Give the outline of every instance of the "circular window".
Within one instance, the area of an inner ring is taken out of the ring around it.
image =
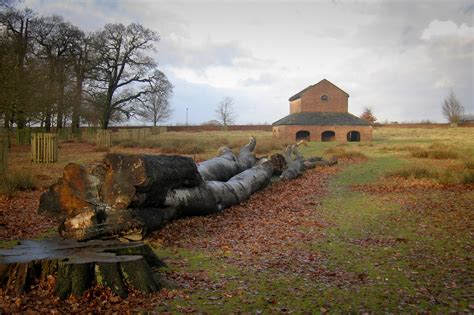
[[[321,101],[328,101],[328,96],[326,95],[321,95]]]

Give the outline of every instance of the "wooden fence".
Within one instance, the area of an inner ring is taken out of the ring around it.
[[[32,162],[37,163],[53,163],[58,161],[58,138],[56,134],[52,133],[36,133],[31,135],[31,156]]]
[[[7,171],[8,165],[8,137],[9,136],[0,134],[0,175],[5,175]]]
[[[96,145],[99,147],[111,147],[112,143],[112,139],[111,134],[113,133],[109,130],[97,130],[96,135]]]
[[[131,128],[129,129],[120,129],[116,132],[112,132],[112,141],[115,142],[127,141],[127,140],[136,142],[140,142],[144,140],[148,137],[153,134],[152,129],[153,128]]]
[[[151,134],[155,135],[167,132],[167,127],[163,126],[158,126],[156,127],[151,127]]]

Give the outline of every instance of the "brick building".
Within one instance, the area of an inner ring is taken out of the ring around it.
[[[372,138],[372,127],[368,122],[353,115],[348,112],[348,100],[349,96],[346,92],[324,78],[323,80],[306,88],[293,96],[289,98],[290,106],[290,114],[287,116],[273,123],[273,137],[293,141],[295,140],[306,139],[310,141],[370,141]]]

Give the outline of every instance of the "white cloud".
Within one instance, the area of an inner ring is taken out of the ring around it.
[[[451,79],[447,77],[443,77],[435,82],[434,87],[438,88],[442,88],[445,89],[450,88],[454,85],[454,81]]]
[[[422,31],[421,39],[425,40],[429,40],[449,37],[452,38],[461,38],[474,39],[474,27],[470,27],[464,23],[463,23],[458,26],[457,24],[450,20],[444,21],[434,20],[430,22],[427,28]]]

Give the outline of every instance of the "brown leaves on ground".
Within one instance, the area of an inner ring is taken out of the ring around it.
[[[314,208],[320,198],[327,193],[327,181],[330,175],[336,172],[336,168],[327,168],[308,171],[301,177],[295,180],[278,182],[255,194],[248,200],[221,213],[208,216],[186,218],[172,222],[152,238],[168,247],[178,247],[188,249],[198,249],[207,251],[213,255],[219,255],[226,258],[228,262],[235,265],[251,267],[256,270],[267,268],[275,264],[301,264],[297,259],[305,259],[304,249],[295,249],[294,244],[305,244],[318,237],[327,223],[321,221],[316,215]],[[291,253],[290,248],[299,253]],[[315,259],[307,256],[308,260]],[[286,253],[290,257],[283,257]]]
[[[6,314],[38,314],[99,314],[103,313],[112,314],[129,314],[147,310],[151,310],[159,306],[164,305],[169,301],[178,297],[184,299],[188,298],[183,293],[177,290],[173,290],[163,289],[159,292],[154,294],[144,294],[134,291],[129,292],[128,298],[122,298],[116,295],[108,288],[97,286],[89,290],[81,297],[70,296],[69,298],[63,301],[54,295],[55,278],[49,275],[48,278],[32,286],[30,292],[19,297],[6,295],[0,288],[0,309]]]
[[[58,226],[58,222],[53,219],[41,214],[37,213],[41,191],[27,191],[10,198],[0,199],[0,240],[13,240],[33,238]]]
[[[290,274],[300,274],[305,276],[329,280],[347,278],[344,272],[326,270],[321,264],[319,255],[304,245],[321,236],[321,230],[328,224],[317,218],[314,210],[319,198],[328,192],[327,187],[329,177],[338,170],[333,167],[324,167],[308,171],[301,177],[295,180],[278,182],[255,194],[247,201],[217,214],[207,216],[186,218],[174,221],[152,237],[150,241],[174,248],[178,247],[190,250],[198,249],[214,256],[217,255],[226,262],[244,270],[263,271],[269,269]],[[209,278],[208,273],[204,270],[191,273],[176,271],[165,271],[167,278],[181,286],[178,290],[164,289],[157,293],[149,295],[133,292],[125,299],[113,295],[109,290],[97,287],[88,291],[80,298],[72,297],[63,302],[54,296],[54,290],[50,280],[34,285],[30,292],[17,298],[5,295],[5,292],[0,292],[0,307],[7,312],[23,312],[27,311],[61,313],[113,312],[126,313],[132,311],[156,309],[174,298],[187,299],[186,292],[198,289],[217,291],[223,289],[228,279],[224,279],[220,282]],[[167,261],[170,266],[178,267],[183,261]],[[38,203],[39,192],[33,192],[30,197]],[[42,218],[31,217],[32,222],[41,222]],[[38,204],[31,205],[25,208],[36,209]],[[16,239],[20,233],[9,234]],[[182,312],[192,311],[183,308]],[[22,213],[17,209],[12,212]],[[32,224],[26,224],[30,229]]]

